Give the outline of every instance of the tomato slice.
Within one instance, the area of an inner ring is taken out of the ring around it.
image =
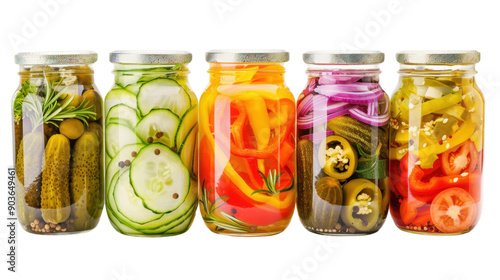
[[[472,225],[476,217],[477,212],[476,203],[470,194],[466,191],[460,188],[450,188],[439,193],[432,202],[431,207],[431,219],[435,226],[443,233],[458,233],[464,231]]]
[[[441,168],[443,172],[447,175],[458,175],[464,172],[471,172],[475,170],[477,165],[479,156],[477,151],[473,142],[468,140],[461,145],[449,150],[445,152],[441,158]]]

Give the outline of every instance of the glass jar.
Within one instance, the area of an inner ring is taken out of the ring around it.
[[[452,51],[450,52],[402,52],[397,54],[397,59],[401,64],[399,85],[391,100],[391,138],[390,143],[391,213],[397,226],[404,231],[427,234],[459,234],[469,232],[477,224],[481,206],[481,187],[483,152],[484,122],[484,99],[476,84],[474,76],[476,72],[474,66],[479,60],[479,53],[475,51]]]
[[[294,97],[284,82],[285,69],[282,64],[288,60],[289,55],[286,51],[209,51],[205,57],[210,64],[210,83],[200,100],[200,156],[199,197],[202,216],[208,228],[215,233],[244,236],[260,236],[280,233],[288,226],[294,210],[295,200],[294,176],[295,172],[295,108]]]
[[[305,53],[303,57],[308,66],[308,85],[298,99],[297,116],[298,137],[297,152],[298,196],[297,201],[298,214],[305,228],[314,233],[328,235],[351,234],[370,234],[379,230],[387,217],[389,201],[388,158],[388,145],[389,98],[379,84],[379,64],[384,61],[384,54],[379,52],[336,52],[319,51]]]
[[[14,149],[14,159],[17,175],[16,193],[17,197],[17,214],[19,222],[27,232],[42,234],[54,234],[87,231],[96,227],[101,215],[104,201],[103,162],[102,100],[94,83],[92,64],[97,60],[97,54],[93,52],[66,52],[62,53],[20,53],[15,56],[16,63],[20,65],[20,85],[13,97]]]
[[[187,76],[189,72],[187,65],[192,59],[191,53],[182,51],[115,51],[110,54],[110,61],[114,63],[115,85],[106,96],[105,104],[106,120],[106,207],[109,219],[116,230],[126,235],[141,236],[170,236],[184,233],[190,228],[197,208],[197,166],[198,109],[196,96],[190,88]]]

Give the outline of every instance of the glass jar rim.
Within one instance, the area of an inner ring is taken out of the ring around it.
[[[92,51],[58,51],[56,52],[22,52],[15,55],[15,63],[19,65],[74,65],[78,64],[83,65],[96,63],[98,57],[97,53]]]
[[[190,52],[182,50],[118,50],[110,53],[109,58],[110,62],[114,63],[133,64],[175,64],[190,63],[192,60],[192,55]]]
[[[428,50],[423,50],[421,51],[402,51],[397,53],[396,56],[397,61],[402,64],[433,65],[464,65],[475,64],[480,61],[480,53],[475,50],[434,50],[436,51]]]
[[[303,54],[303,61],[308,64],[315,64],[338,65],[352,65],[375,64],[379,64],[384,62],[385,57],[384,53],[377,51],[349,51],[327,50],[322,50],[318,51],[308,51]]]
[[[207,62],[216,63],[283,63],[289,61],[289,53],[284,50],[277,50],[268,49],[258,50],[231,49],[225,50],[211,50],[206,53],[205,57]]]

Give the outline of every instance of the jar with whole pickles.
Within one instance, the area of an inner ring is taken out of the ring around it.
[[[404,231],[426,234],[457,234],[466,233],[473,229],[478,220],[481,206],[481,188],[483,153],[484,119],[484,99],[475,81],[475,65],[480,59],[479,53],[475,51],[426,51],[424,52],[402,52],[397,54],[397,60],[401,64],[399,85],[391,100],[390,176],[391,180],[391,213],[397,226]]]
[[[198,139],[198,104],[196,96],[190,88],[187,76],[189,72],[187,65],[192,59],[191,53],[183,51],[115,51],[110,54],[110,60],[114,65],[115,85],[105,98],[106,164],[106,207],[109,219],[116,230],[126,235],[141,236],[171,236],[184,233],[190,228],[197,208],[198,187],[197,183],[198,165],[197,143]]]
[[[308,84],[298,99],[297,118],[298,142],[297,147],[297,207],[299,216],[304,227],[314,233],[327,235],[356,234],[368,234],[376,232],[381,228],[387,216],[389,204],[388,154],[389,116],[389,98],[379,84],[380,65],[384,60],[384,54],[379,52],[360,52],[316,51],[303,54],[304,62],[308,64]]]
[[[207,52],[206,59],[210,64],[210,83],[200,100],[200,116],[199,121],[200,153],[199,196],[201,213],[207,227],[215,233],[242,236],[262,236],[280,233],[287,227],[293,214],[295,203],[295,109],[294,97],[284,82],[285,69],[282,64],[288,60],[289,56],[287,52],[278,50],[264,51],[231,51],[218,50]]]
[[[17,176],[16,188],[17,204],[17,217],[23,228],[30,233],[45,234],[71,233],[91,230],[98,224],[104,204],[104,192],[103,159],[102,100],[94,83],[92,64],[97,60],[97,54],[93,52],[70,52],[50,53],[20,53],[15,56],[15,61],[20,67],[21,83],[13,98],[12,106],[14,131],[14,159]]]

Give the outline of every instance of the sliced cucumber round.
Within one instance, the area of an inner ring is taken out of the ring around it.
[[[194,215],[193,209],[196,209],[197,203],[197,188],[195,187],[189,189],[188,195],[183,203],[175,210],[169,213],[163,214],[161,218],[144,224],[135,223],[131,221],[125,216],[117,210],[115,196],[107,194],[107,209],[109,209],[111,214],[123,225],[137,231],[147,234],[161,234],[181,223],[184,217],[190,215]],[[112,186],[109,191],[109,193],[113,193],[119,177],[119,173],[117,172],[111,181]],[[197,182],[190,182],[194,185]]]
[[[136,223],[143,224],[156,220],[162,217],[162,214],[157,214],[145,208],[143,204],[141,199],[135,195],[134,190],[130,183],[129,169],[121,174],[115,186],[113,194],[117,209],[122,215],[126,217],[131,221]]]
[[[152,109],[169,109],[178,116],[182,116],[187,109],[191,107],[191,101],[188,93],[174,80],[163,78],[160,78],[144,83],[141,87],[137,96],[137,101],[138,107],[142,116],[147,115]]]
[[[161,143],[166,145],[169,147],[174,147],[175,139],[175,134],[179,125],[179,118],[173,113],[167,109],[154,109],[139,122],[136,127],[136,132],[141,139],[145,143]]]
[[[131,84],[125,87],[125,89],[135,94],[136,95],[138,94],[139,90],[142,85],[142,83],[134,83],[136,84]]]
[[[179,207],[184,201],[189,193],[190,185],[190,176],[189,171],[184,165],[179,156],[168,147],[160,143],[156,143],[147,146],[142,149],[130,166],[130,176],[131,182],[137,196],[141,198],[146,207],[156,213],[168,213],[173,211]]]
[[[199,134],[197,132],[196,134],[195,145],[195,149],[193,155],[193,162],[191,172],[193,178],[197,179],[198,177],[198,165],[199,157],[198,155],[199,151],[199,147],[198,138]]]
[[[192,129],[194,125],[198,123],[198,108],[197,104],[192,107],[182,116],[177,132],[176,131],[175,144],[175,145],[178,151],[179,150],[181,145],[185,139],[190,130]]]
[[[135,230],[121,223],[110,210],[108,210],[107,211],[108,217],[113,227],[119,232],[123,234],[141,235],[141,232]],[[107,208],[108,209],[108,205]]]
[[[146,229],[140,231],[147,234],[158,234],[173,235],[180,234],[186,231],[189,227],[195,215],[195,212],[197,207],[197,203],[187,204],[190,205],[189,209],[181,215],[172,220],[168,223],[156,229]],[[177,228],[184,224],[186,227],[186,220],[189,221],[188,227],[183,229],[181,228]],[[169,215],[168,213],[164,215]]]
[[[184,220],[179,224],[165,231],[165,234],[174,235],[181,234],[187,231],[191,226],[195,216],[196,208],[196,204],[191,211],[191,212],[186,215]]]
[[[119,171],[125,169],[129,168],[125,166],[122,168],[120,168],[120,162],[124,163],[128,160],[130,162],[134,161],[133,152],[136,156],[140,150],[146,145],[138,143],[124,146],[115,156],[115,157],[111,159],[107,165],[106,176],[106,186],[107,188],[111,187],[111,181],[113,176]]]
[[[124,89],[113,89],[106,95],[105,104],[106,115],[112,107],[119,104],[124,104],[134,109],[137,109],[137,102],[136,95],[131,92]]]
[[[137,115],[137,111],[134,109],[124,104],[119,104],[110,108],[110,109],[106,117],[106,124],[113,123],[125,124],[131,128],[135,128],[135,127],[139,121],[139,117]]]
[[[149,234],[169,234],[173,235],[182,233],[188,230],[191,225],[195,215],[198,204],[197,189],[196,187],[191,187],[188,195],[186,199],[181,206],[174,211],[170,213],[166,214],[160,219],[147,225],[157,224],[162,220],[168,221],[161,226],[156,228],[151,227],[142,229],[141,228],[141,232]],[[191,179],[191,186],[196,186],[197,182]]]
[[[106,152],[111,158],[115,157],[118,152],[125,146],[130,144],[141,143],[141,141],[136,135],[132,129],[125,125],[115,123],[111,123],[106,126],[106,142],[105,140],[106,148]]]
[[[137,83],[137,82],[141,77],[142,76],[134,73],[130,73],[124,74],[126,73],[122,73],[119,75],[117,75],[117,79],[115,82],[124,88],[129,85]]]
[[[180,146],[178,152],[183,162],[188,169],[191,170],[193,169],[193,157],[195,152],[196,146],[196,139],[198,130],[198,126],[196,123],[195,125],[189,132],[184,141]],[[193,173],[190,175],[195,176]]]

